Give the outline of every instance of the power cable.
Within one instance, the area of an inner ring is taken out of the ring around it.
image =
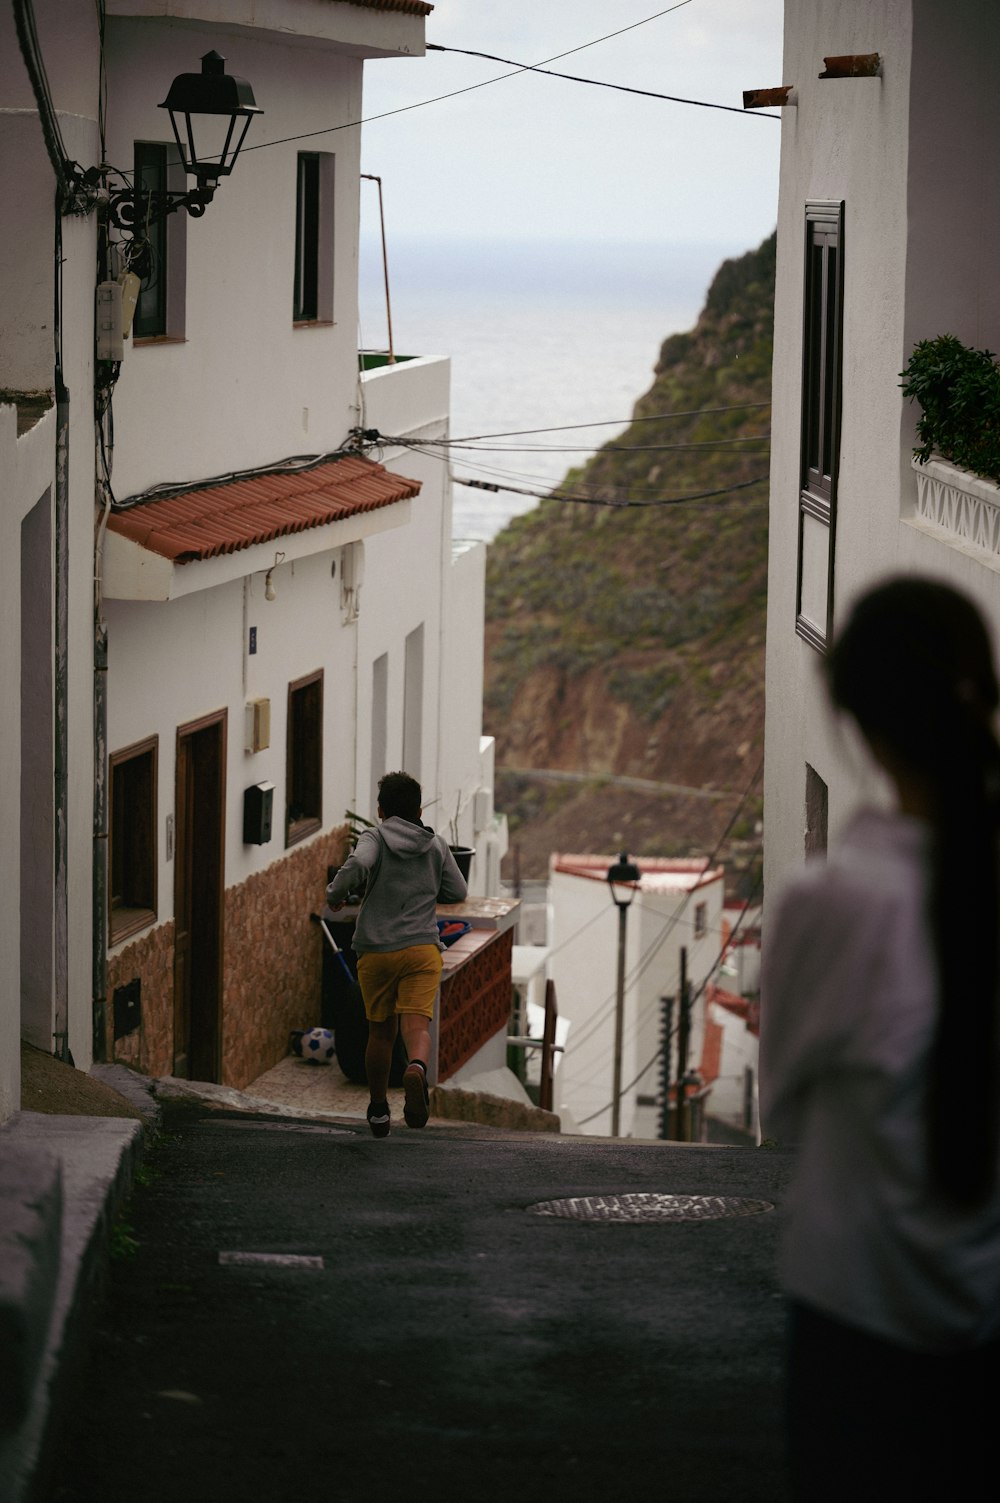
[[[543,75],[659,100],[736,113],[741,115],[752,114],[780,120],[780,114],[759,110],[747,111],[743,106],[734,106],[666,94],[630,86],[592,79],[557,71],[538,65],[517,64],[512,60],[485,53],[427,43],[428,50],[457,53],[496,62]]]
[[[488,439],[530,436],[543,433],[574,431],[587,428],[612,426],[620,428],[643,423],[660,422],[683,418],[715,415],[731,412],[753,410],[772,406],[771,401],[767,400],[639,416],[621,419],[558,425],[520,430],[469,435],[447,440],[448,443],[464,444]]]
[[[454,482],[467,487],[494,492],[502,491],[566,503],[609,507],[613,509],[645,508],[659,506],[683,506],[699,501],[725,496],[768,482],[770,476],[761,476],[722,488],[694,493],[686,493],[676,497],[612,499],[605,499],[575,494],[554,494],[550,492],[543,493],[523,487],[464,478],[458,475],[453,475]]]
[[[550,57],[535,65],[508,63],[513,71],[435,96],[340,124],[244,147],[242,152],[244,156],[251,152],[355,128],[467,94],[512,77],[531,71],[545,72],[545,65],[597,45],[636,27],[647,24],[692,1],[678,0],[678,3],[641,21]],[[673,96],[652,94],[648,97],[732,111],[741,115],[765,115],[766,111],[747,111],[739,107],[714,104],[704,101],[677,99]],[[597,80],[573,80],[603,87],[626,88],[618,85],[608,85]],[[462,51],[428,43],[427,50]],[[639,90],[627,90],[640,94],[648,92]],[[486,58],[489,54],[470,54]],[[573,76],[554,74],[559,77],[571,78]]]

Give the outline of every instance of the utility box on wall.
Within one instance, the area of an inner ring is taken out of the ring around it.
[[[271,840],[273,805],[273,783],[263,782],[245,789],[244,797],[243,840],[245,844],[266,844]]]

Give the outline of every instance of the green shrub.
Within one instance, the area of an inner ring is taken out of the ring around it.
[[[968,348],[952,335],[942,335],[935,339],[917,342],[900,380],[904,396],[917,401],[923,411],[916,428],[919,446],[914,449],[914,458],[924,464],[934,451],[953,463],[1000,485],[1000,367],[991,351]]]

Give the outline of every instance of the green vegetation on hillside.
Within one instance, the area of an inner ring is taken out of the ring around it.
[[[775,244],[773,235],[755,251],[722,264],[695,329],[664,341],[651,388],[636,405],[632,424],[531,512],[513,521],[490,548],[487,575],[487,643],[486,730],[497,737],[499,767],[544,767],[636,776],[718,788],[743,786],[746,760],[762,743],[770,402]],[[598,505],[569,500],[572,495],[613,504]],[[714,490],[730,493],[686,501]]]

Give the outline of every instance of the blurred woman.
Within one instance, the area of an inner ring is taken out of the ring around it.
[[[790,882],[768,924],[762,985],[761,1116],[766,1134],[799,1149],[782,1242],[781,1276],[790,1304],[788,1423],[794,1497],[816,1503],[827,1498],[984,1498],[997,1496],[992,1425],[1000,1383],[1000,1193],[998,1189],[998,966],[1000,753],[992,722],[1000,697],[987,630],[972,602],[941,582],[909,577],[889,580],[860,599],[825,663],[832,703],[851,717],[896,791],[896,809],[858,811],[825,862],[811,862]]]

